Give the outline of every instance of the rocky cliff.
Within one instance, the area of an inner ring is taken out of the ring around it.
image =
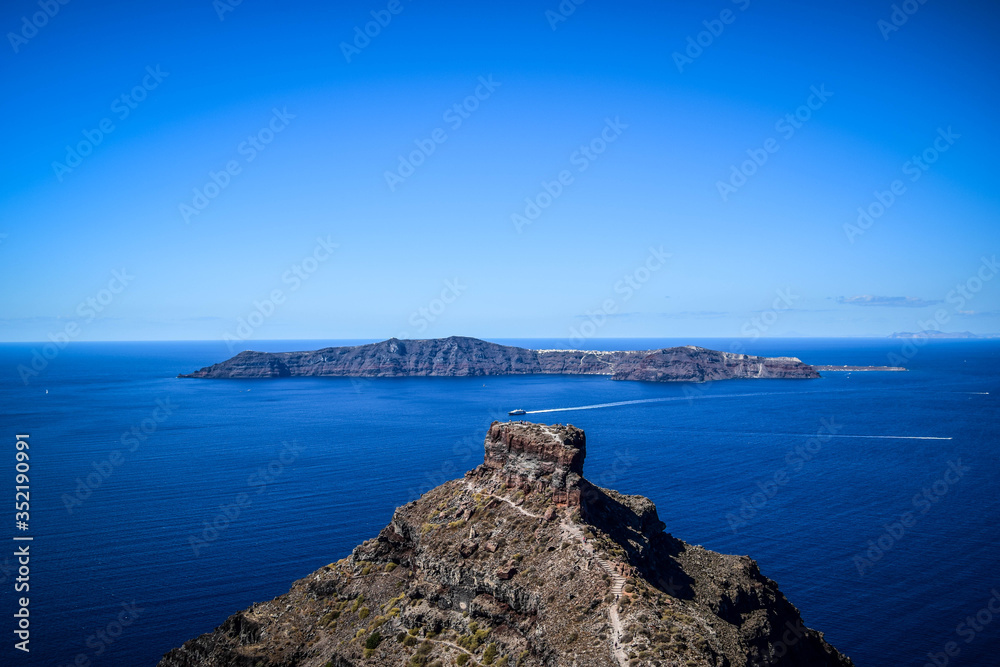
[[[486,437],[484,463],[461,479],[448,482],[396,510],[389,525],[350,554],[294,583],[289,593],[235,614],[212,632],[192,640],[164,656],[160,667],[327,667],[375,666],[618,667],[638,665],[832,667],[853,665],[813,630],[805,628],[798,612],[750,558],[718,554],[684,542],[665,532],[652,501],[593,486],[582,475],[586,449],[584,432],[571,426],[494,422]]]
[[[793,357],[771,358],[721,352],[690,346],[648,351],[535,350],[498,344],[467,337],[451,337],[431,340],[390,340],[366,345],[324,348],[316,351],[273,353],[245,351],[228,360],[179,377],[190,378],[271,378],[301,376],[380,377],[422,376],[464,376],[550,374],[574,374],[607,375],[616,380],[673,381],[702,381],[738,378],[816,378],[820,375],[810,366]]]

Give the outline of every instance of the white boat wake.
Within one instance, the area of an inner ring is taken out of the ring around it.
[[[771,395],[792,394],[799,395],[799,392],[758,392],[759,393],[723,394],[692,396],[680,396],[632,400],[580,406],[538,410],[529,410],[524,414],[536,414],[569,411],[587,410],[638,404],[677,401],[682,401],[715,398],[733,398]]]
[[[853,438],[876,439],[897,439],[920,440],[952,440],[952,437],[924,436],[871,435],[839,434],[824,434],[817,436],[823,439],[830,438]],[[809,434],[795,433],[785,433],[721,432],[688,431],[691,433],[719,434],[732,435],[776,436],[789,437],[803,437],[808,438],[817,437],[816,433]]]
[[[694,396],[680,396],[630,400],[581,406],[525,411],[525,415],[597,409],[640,404],[718,398],[734,398],[789,394],[801,395],[799,392],[756,392],[758,393],[721,394]],[[824,438],[904,439],[911,440],[952,440],[952,437],[928,436],[870,435],[835,434],[824,434]],[[812,438],[817,434],[785,433],[761,433],[706,431],[675,431],[695,434],[712,435],[743,435],[797,437]]]

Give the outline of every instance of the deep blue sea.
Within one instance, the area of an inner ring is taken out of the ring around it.
[[[540,377],[186,381],[175,376],[232,356],[221,342],[141,343],[71,343],[25,384],[16,367],[30,364],[35,344],[0,344],[0,495],[0,537],[11,545],[0,557],[0,664],[152,666],[165,651],[217,626],[232,612],[287,591],[292,581],[348,554],[355,545],[377,534],[397,506],[479,464],[487,426],[511,409],[541,410],[631,401],[641,403],[530,415],[524,419],[575,424],[587,433],[586,476],[600,485],[653,498],[669,533],[721,552],[751,555],[801,611],[804,620],[860,665],[922,666],[953,642],[950,665],[996,665],[1000,649],[1000,619],[987,606],[1000,587],[1000,452],[1000,341],[932,341],[917,349],[889,339],[764,339],[744,344],[750,354],[793,355],[813,364],[887,364],[887,354],[907,353],[909,373],[827,373],[819,380],[738,380],[699,385],[614,382],[602,377]],[[15,434],[30,434],[30,594],[15,594],[14,521]],[[687,343],[729,350],[729,340],[602,340],[591,343],[598,349],[639,349]],[[16,597],[30,596],[30,655],[14,650]],[[344,341],[254,342],[262,350],[312,349]],[[534,347],[557,347],[557,340],[499,341]]]

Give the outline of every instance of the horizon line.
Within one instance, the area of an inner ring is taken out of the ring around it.
[[[587,338],[592,341],[639,340],[683,340],[687,339],[752,341],[759,340],[802,340],[851,339],[890,340],[908,340],[912,338],[922,338],[928,340],[988,340],[1000,338],[1000,334],[973,334],[973,338],[961,336],[947,337],[943,336],[931,337],[916,335],[903,338],[893,338],[893,334],[885,335],[818,335],[746,337],[742,336],[620,336]],[[242,341],[247,344],[263,343],[319,341],[358,341],[381,342],[395,338],[399,340],[437,340],[454,337],[470,338],[487,341],[492,340],[559,340],[565,337],[541,336],[492,336],[486,337],[452,334],[452,335],[427,338],[399,338],[392,336],[385,338],[358,337],[300,338],[265,338]],[[130,338],[126,339],[103,339],[67,341],[65,347],[72,343],[147,343],[216,342],[223,343],[228,342],[223,338],[191,338],[161,339]],[[0,340],[0,344],[51,344],[56,342],[49,340]]]

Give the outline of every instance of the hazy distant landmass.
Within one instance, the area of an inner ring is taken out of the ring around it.
[[[981,335],[972,333],[967,331],[963,332],[945,332],[934,330],[927,330],[916,332],[895,332],[888,337],[897,339],[906,338],[921,338],[944,339],[990,339],[1000,337],[1000,334],[985,334]]]
[[[454,336],[450,338],[422,340],[401,340],[393,338],[382,342],[353,346],[331,347],[313,351],[276,353],[245,351],[227,360],[178,377],[216,379],[305,377],[370,377],[526,375],[537,374],[605,375],[614,380],[699,382],[743,378],[819,378],[815,368],[794,357],[765,357],[723,352],[692,346],[635,351],[536,350],[493,343],[473,338]]]

